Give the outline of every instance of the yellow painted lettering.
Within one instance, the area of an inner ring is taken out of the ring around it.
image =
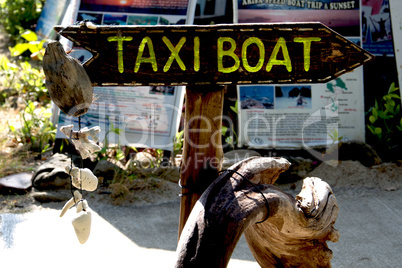
[[[154,72],[158,71],[157,70],[157,64],[156,60],[155,53],[152,41],[150,37],[146,36],[142,40],[139,46],[136,60],[134,70],[134,72],[138,72],[138,71],[140,67],[141,63],[151,63]],[[149,57],[147,58],[142,57],[145,47],[145,45],[147,45],[149,50]]]
[[[274,48],[266,67],[267,72],[270,72],[274,64],[275,65],[282,65],[286,66],[287,71],[290,72],[292,71],[292,67],[291,62],[289,55],[288,49],[287,48],[285,39],[282,37],[280,37],[277,42]],[[282,49],[283,58],[285,58],[283,60],[279,60],[278,61],[277,56],[279,52],[279,49]]]
[[[311,42],[315,41],[316,42],[321,41],[321,38],[319,37],[296,37],[295,39],[294,37],[294,42],[298,42],[303,43],[304,61],[304,69],[307,73],[309,71],[310,67],[310,58]]]
[[[263,42],[258,38],[254,37],[250,37],[243,43],[242,50],[242,62],[245,69],[249,72],[255,72],[259,71],[262,67],[264,63],[265,55],[265,51]],[[259,59],[257,64],[253,67],[249,65],[247,58],[247,49],[250,44],[256,44],[259,50]]]
[[[199,52],[200,46],[200,41],[198,36],[197,35],[194,39],[194,71],[197,72],[199,71],[200,67],[200,56]]]
[[[240,61],[238,56],[234,53],[236,46],[236,42],[232,38],[226,37],[220,37],[217,42],[218,48],[217,54],[218,64],[218,71],[224,73],[230,73],[235,71],[239,68],[240,64]],[[226,56],[230,57],[234,59],[235,63],[233,66],[229,67],[223,67],[223,57]],[[223,50],[223,46],[224,42],[228,42],[232,45],[231,46],[229,50]]]
[[[118,64],[118,69],[120,73],[122,73],[124,72],[123,53],[123,41],[130,41],[134,38],[132,37],[113,36],[109,37],[106,39],[110,42],[116,41],[117,43]]]
[[[166,72],[170,69],[171,65],[176,58],[176,60],[180,68],[184,71],[186,70],[186,68],[178,53],[186,41],[186,37],[182,37],[176,47],[172,45],[171,41],[165,36],[163,36],[162,40],[167,46],[171,52],[171,54],[169,58],[164,67],[163,71]]]

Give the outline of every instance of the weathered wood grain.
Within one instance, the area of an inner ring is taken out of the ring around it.
[[[372,55],[355,44],[320,23],[286,23],[207,25],[131,26],[99,26],[83,24],[65,27],[59,26],[54,27],[61,35],[73,41],[77,45],[90,51],[95,56],[83,64],[94,86],[186,85],[265,84],[324,83],[352,70],[373,59]]]
[[[221,167],[221,160],[223,156],[221,128],[222,124],[222,114],[224,94],[224,87],[220,86],[215,86],[206,92],[202,93],[194,87],[187,87],[186,92],[184,134],[184,139],[180,179],[183,187],[181,199],[179,223],[179,236],[193,207],[203,192],[212,182],[214,178],[218,177],[218,172]]]
[[[46,50],[43,60],[43,68],[46,78],[46,86],[52,100],[62,111],[68,115],[77,117],[86,113],[93,101],[93,91],[90,79],[82,65],[77,60],[66,54],[62,46],[59,42],[55,41],[48,44]]]
[[[232,172],[223,172],[204,193],[196,204],[184,228],[178,245],[176,267],[226,267],[233,251],[243,231],[249,246],[255,258],[262,267],[329,267],[332,254],[326,243],[327,239],[336,243],[339,236],[338,231],[333,228],[338,212],[338,207],[335,197],[330,188],[326,183],[317,178],[306,178],[301,192],[295,199],[272,185],[281,173],[288,168],[290,164],[287,160],[280,158],[266,158],[256,157],[245,160],[229,168],[243,175],[241,176]],[[256,184],[263,195],[252,186],[245,178]],[[264,196],[270,205],[267,209]]]

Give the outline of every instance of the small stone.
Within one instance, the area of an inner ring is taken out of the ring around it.
[[[70,176],[65,171],[65,165],[71,165],[71,159],[66,155],[56,153],[37,169],[32,177],[32,183],[33,187],[39,190],[60,189],[70,189]]]
[[[115,174],[122,168],[117,165],[109,161],[105,160],[100,160],[96,165],[93,171],[93,173],[96,177],[100,178],[101,176],[103,179],[103,183],[107,183],[109,181],[113,180]]]
[[[31,190],[32,186],[31,177],[32,179],[32,173],[28,173],[26,172],[24,173],[14,174],[1,178],[0,179],[0,194],[6,195],[23,194],[27,193]]]
[[[70,199],[71,197],[71,193],[70,191],[60,192],[55,191],[51,192],[33,192],[31,195],[35,200],[41,203],[60,202],[64,202]]]

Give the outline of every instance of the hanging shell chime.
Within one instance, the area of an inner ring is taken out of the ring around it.
[[[63,47],[57,40],[49,43],[46,48],[45,54],[43,58],[43,68],[46,78],[46,86],[52,100],[62,111],[68,115],[77,117],[83,115],[88,111],[93,99],[93,89],[90,79],[82,65],[74,58],[66,54],[66,53]]]

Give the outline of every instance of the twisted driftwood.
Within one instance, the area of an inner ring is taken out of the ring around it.
[[[232,166],[229,171],[224,171],[210,186],[203,194],[193,209],[183,230],[178,246],[176,267],[226,267],[233,251],[243,232],[250,248],[258,263],[263,267],[331,267],[332,252],[327,246],[326,240],[337,242],[340,233],[333,227],[339,211],[336,199],[329,185],[318,178],[305,178],[302,191],[294,198],[272,185],[281,173],[291,165],[288,161],[282,158],[255,157],[247,159]]]

